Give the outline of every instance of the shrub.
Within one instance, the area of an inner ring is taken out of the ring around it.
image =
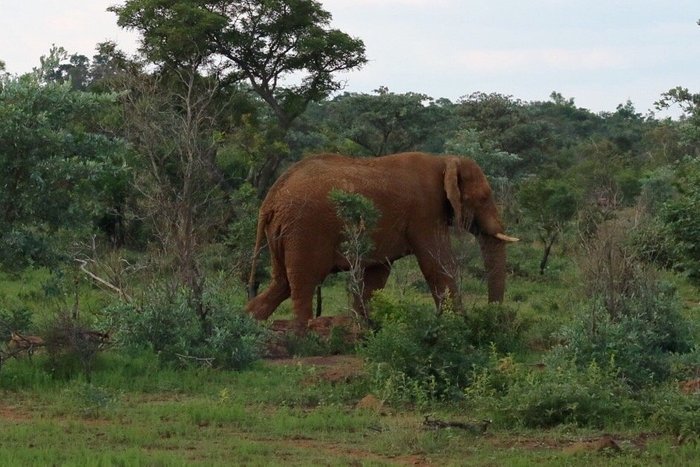
[[[71,408],[77,412],[80,416],[87,418],[98,418],[114,406],[117,399],[116,395],[107,389],[87,383],[79,382],[73,385],[68,387],[63,390],[64,399],[70,404]]]
[[[637,296],[629,298],[623,313],[616,318],[609,314],[600,302],[591,302],[583,305],[583,309],[571,324],[561,330],[560,336],[564,343],[553,351],[571,359],[578,364],[584,366],[594,362],[604,366],[614,364],[619,370],[619,376],[634,387],[640,387],[646,384],[667,380],[671,374],[671,360],[674,354],[690,352],[692,343],[689,326],[680,313],[680,304],[673,290],[664,285],[657,285],[640,292]]]
[[[113,330],[115,343],[128,349],[136,349],[150,346],[156,353],[167,355],[166,359],[172,357],[177,353],[186,352],[190,342],[195,341],[199,336],[201,327],[184,291],[177,291],[171,295],[164,287],[154,286],[149,288],[141,304],[122,302],[116,302],[103,310],[103,316],[107,327]]]
[[[67,312],[60,311],[48,324],[45,334],[46,347],[49,357],[47,363],[48,369],[54,377],[63,378],[70,378],[75,372],[82,371],[89,383],[95,365],[98,353],[108,341],[109,337],[107,334],[91,330],[86,322]]]
[[[550,359],[543,370],[521,370],[514,376],[511,384],[502,398],[497,399],[495,416],[505,423],[531,428],[545,428],[563,424],[573,424],[581,426],[602,427],[609,421],[620,414],[627,390],[617,379],[614,370],[601,368],[594,362],[582,369],[572,363],[565,360],[554,361]]]
[[[439,315],[431,306],[399,301],[379,293],[371,303],[374,315],[381,327],[370,335],[361,351],[373,365],[371,371],[374,389],[385,399],[420,404],[430,401],[458,398],[462,396],[462,388],[469,383],[473,367],[484,361],[484,352],[475,349],[471,342],[471,335],[466,318],[447,309]]]
[[[237,272],[242,283],[248,283],[256,234],[257,218],[260,200],[258,198],[256,189],[246,181],[232,195],[231,205],[235,213],[234,219],[229,225],[224,244],[227,249],[226,256],[230,256],[227,260],[233,263],[228,265],[220,264],[218,269],[225,270],[231,268]],[[256,263],[255,280],[257,284],[265,278],[264,265],[266,261],[261,258]],[[266,255],[268,249],[263,249],[259,254]]]
[[[682,256],[676,242],[672,241],[668,226],[664,225],[658,218],[648,217],[646,221],[633,231],[631,237],[630,242],[635,254],[643,261],[661,268],[668,269],[673,269],[682,263]]]
[[[641,422],[645,423],[644,428],[697,438],[700,433],[700,420],[697,416],[700,405],[700,399],[692,395],[683,395],[676,384],[648,386],[640,390],[633,390],[619,377],[619,370],[612,361],[605,365],[599,365],[595,362],[582,366],[555,353],[546,356],[543,364],[531,365],[517,363],[510,357],[501,358],[493,351],[488,362],[474,373],[472,384],[464,390],[466,398],[472,406],[484,412],[498,424],[510,427],[515,425],[528,428],[549,428],[559,425],[570,425],[595,428],[633,425],[639,427]]]
[[[524,332],[528,329],[529,323],[520,318],[515,308],[502,304],[493,303],[473,307],[467,312],[465,317],[470,341],[476,348],[487,348],[492,345],[501,353],[513,352],[522,349]]]
[[[31,312],[25,308],[15,308],[11,309],[0,309],[0,342],[3,343],[7,342],[10,338],[13,331],[24,333],[29,329],[32,323]]]
[[[511,427],[515,425],[530,428],[547,428],[562,424],[595,427],[603,426],[606,422],[622,415],[629,401],[630,390],[618,378],[614,367],[603,368],[594,362],[583,368],[573,362],[551,354],[543,362],[534,366],[515,362],[512,357],[499,358],[497,353],[493,352],[487,364],[474,373],[472,384],[464,390],[465,396],[472,405],[483,410],[498,423]]]
[[[267,331],[245,313],[229,310],[229,299],[216,284],[208,284],[202,295],[202,307],[207,311],[204,320],[200,319],[190,295],[185,288],[170,292],[166,287],[154,285],[140,304],[119,302],[104,310],[106,325],[114,330],[115,340],[125,348],[135,349],[149,347],[159,354],[161,361],[185,364],[200,364],[235,369],[241,369],[259,358],[265,344]]]
[[[700,159],[686,159],[677,169],[676,180],[677,196],[665,203],[661,210],[661,219],[678,254],[678,262],[676,266],[687,274],[696,284],[700,283],[700,243],[696,241],[700,233]]]
[[[355,316],[357,322],[363,324],[368,315],[363,298],[364,294],[364,284],[363,279],[365,270],[363,262],[365,257],[374,249],[370,235],[379,220],[380,213],[374,205],[371,199],[359,194],[346,192],[335,188],[328,194],[328,199],[334,206],[338,217],[342,223],[342,230],[343,240],[340,246],[340,253],[348,265],[348,290],[354,303],[353,310],[356,313],[360,312],[361,316]]]
[[[696,378],[700,378],[700,344],[696,343],[692,350],[688,352],[670,355],[670,360],[671,372],[670,379],[679,381]]]
[[[572,324],[562,328],[560,335],[564,343],[555,352],[583,367],[595,362],[599,365],[609,365],[612,361],[619,370],[619,375],[628,383],[637,388],[649,383],[667,380],[671,373],[671,357],[673,353],[684,353],[690,351],[692,346],[692,334],[689,323],[682,316],[680,302],[674,289],[669,285],[658,280],[654,272],[648,269],[635,253],[628,240],[634,228],[633,219],[623,219],[607,222],[599,227],[596,237],[585,246],[586,255],[582,262],[582,269],[587,296]]]
[[[680,393],[676,385],[667,385],[645,393],[640,397],[638,418],[648,420],[657,429],[679,435],[679,440],[700,438],[700,397]]]

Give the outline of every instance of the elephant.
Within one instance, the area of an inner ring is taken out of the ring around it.
[[[410,152],[371,158],[355,158],[332,154],[322,154],[306,158],[292,165],[272,186],[260,207],[251,275],[251,285],[260,250],[267,242],[271,259],[271,282],[264,292],[249,300],[245,310],[258,320],[266,320],[284,299],[291,297],[296,324],[303,329],[312,317],[312,299],[315,289],[329,274],[349,269],[349,261],[339,252],[343,239],[343,226],[329,197],[332,189],[363,195],[372,201],[380,216],[371,234],[372,250],[363,260],[363,290],[361,300],[365,304],[374,291],[385,286],[394,260],[414,254],[439,310],[448,295],[456,308],[460,307],[457,285],[457,264],[451,248],[450,226],[470,232],[478,238],[487,276],[489,302],[501,302],[504,298],[506,267],[506,244],[519,239],[506,235],[489,183],[476,162],[464,157]]]

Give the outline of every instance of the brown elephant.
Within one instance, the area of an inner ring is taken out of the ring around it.
[[[310,157],[295,164],[274,183],[260,208],[254,257],[257,258],[266,236],[272,263],[271,283],[263,293],[249,301],[246,310],[259,320],[267,319],[282,301],[291,296],[297,324],[303,328],[312,316],[312,297],[315,289],[328,274],[348,269],[348,261],[340,252],[340,245],[343,240],[342,225],[328,196],[332,188],[360,194],[372,200],[381,215],[372,234],[373,249],[364,262],[364,286],[362,299],[366,301],[376,289],[384,287],[394,261],[410,254],[415,255],[438,308],[448,293],[457,302],[459,297],[456,284],[457,268],[450,241],[449,226],[455,226],[469,231],[478,237],[488,277],[488,301],[503,301],[505,285],[505,243],[518,240],[506,235],[487,179],[476,163],[469,159],[455,156],[439,156],[421,153],[403,153],[375,158],[354,158],[327,154]]]

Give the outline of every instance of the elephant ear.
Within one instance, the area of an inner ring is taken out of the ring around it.
[[[444,188],[448,199],[454,211],[454,226],[462,226],[462,206],[461,191],[459,185],[459,163],[457,159],[449,159],[447,162],[444,178]]]

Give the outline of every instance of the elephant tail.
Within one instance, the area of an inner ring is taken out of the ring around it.
[[[251,264],[251,269],[248,284],[248,298],[251,299],[256,295],[257,291],[256,275],[257,263],[265,238],[265,229],[268,224],[271,217],[271,213],[265,213],[261,212],[258,219],[255,244]]]

